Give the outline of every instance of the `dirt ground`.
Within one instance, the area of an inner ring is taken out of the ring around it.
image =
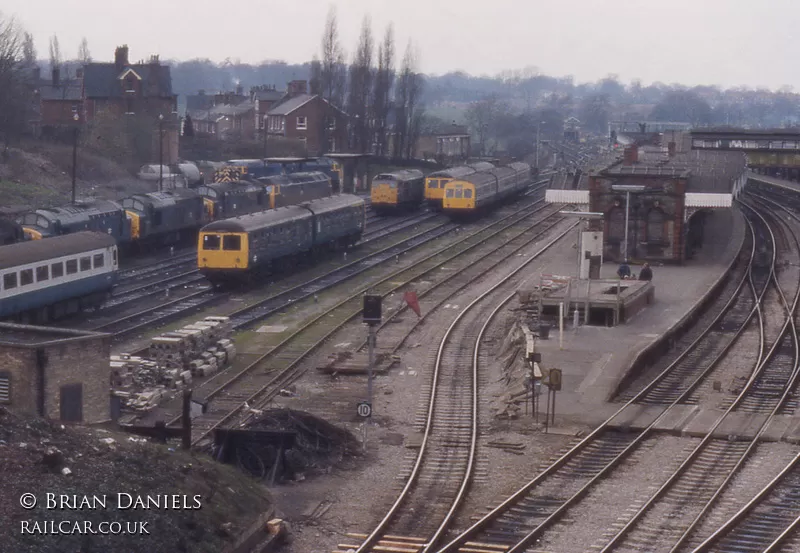
[[[0,205],[4,212],[12,214],[34,208],[60,205],[69,201],[71,195],[72,147],[67,145],[34,142],[19,148],[9,148],[6,156],[0,157]],[[91,196],[109,199],[118,199],[132,193],[154,190],[152,184],[141,181],[121,166],[110,160],[93,154],[79,147],[78,151],[76,187],[79,198]]]

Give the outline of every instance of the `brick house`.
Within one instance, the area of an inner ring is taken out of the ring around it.
[[[347,115],[319,95],[306,93],[306,81],[294,81],[289,83],[288,98],[280,102],[267,113],[269,135],[278,136],[299,140],[305,143],[307,152],[314,155],[326,152],[338,152],[347,149]]]
[[[51,74],[51,80],[40,80],[36,90],[39,105],[37,126],[41,135],[46,136],[54,136],[65,130],[80,124],[84,120],[83,109],[82,86],[83,69],[76,70],[76,77],[71,79],[61,79],[61,72],[59,68],[53,68]]]
[[[414,149],[416,154],[426,159],[433,158],[443,162],[452,162],[465,159],[469,157],[470,149],[470,135],[468,129],[460,125],[452,124],[433,133],[421,135],[418,139]]]
[[[85,122],[90,123],[100,113],[105,111],[119,117],[145,117],[155,121],[160,115],[164,117],[163,130],[165,138],[163,142],[165,162],[172,163],[177,162],[178,142],[177,98],[172,92],[170,66],[160,64],[158,56],[151,56],[150,61],[131,64],[128,59],[128,46],[116,47],[114,63],[89,63],[84,66],[82,94]]]
[[[255,102],[246,101],[236,105],[222,104],[213,106],[204,110],[193,110],[188,112],[191,117],[195,133],[204,133],[216,136],[220,139],[227,140],[237,138],[243,138],[248,139],[253,137],[255,133]]]
[[[110,420],[110,384],[111,372],[109,360],[112,335],[108,334],[68,329],[0,323],[0,404],[17,413],[41,416],[53,420],[76,423],[96,423]]]

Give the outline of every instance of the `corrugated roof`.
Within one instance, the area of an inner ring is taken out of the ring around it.
[[[550,203],[588,205],[589,203],[589,190],[571,190],[549,189],[546,192],[545,202]]]
[[[732,194],[722,193],[685,193],[685,207],[716,208],[730,208],[732,205]]]

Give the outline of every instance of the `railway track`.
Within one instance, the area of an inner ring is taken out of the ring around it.
[[[500,551],[521,552],[537,541],[574,506],[650,437],[656,425],[674,405],[687,398],[694,386],[686,387],[642,432],[620,433],[613,431],[610,425],[619,415],[645,397],[688,355],[688,351],[674,362],[649,386],[632,398],[604,423],[568,451],[543,472],[445,546],[441,552],[471,552]],[[716,340],[711,331],[729,312],[737,296],[743,293],[755,260],[756,249],[752,238],[749,242],[749,252],[741,252],[739,262],[734,268],[739,274],[728,281],[736,283],[734,297],[724,299],[725,304],[707,330],[694,341],[693,348],[703,347],[706,339]],[[724,351],[717,350],[712,366],[722,358]],[[696,375],[694,380],[700,380],[702,374]],[[746,324],[740,317],[738,322]]]
[[[88,322],[92,330],[112,333],[120,338],[152,325],[166,322],[184,314],[189,314],[194,310],[223,301],[228,298],[229,294],[216,292],[209,285],[168,301],[167,289],[195,285],[206,280],[195,270],[186,272],[128,290],[117,297],[112,297]],[[375,252],[367,254],[325,275],[325,277],[337,272],[344,272],[357,266],[361,263],[379,259],[383,255],[387,258],[398,255],[445,234],[457,227],[451,223],[441,223],[426,231],[421,232]],[[93,324],[92,320],[98,315],[103,315],[110,309],[117,309],[157,295],[163,295],[167,301],[112,320]],[[393,232],[397,232],[420,222],[402,221],[393,229],[378,233],[360,242],[361,246],[371,243]],[[307,282],[300,286],[294,286],[290,290],[295,292],[311,282]],[[196,252],[194,256],[196,266]]]
[[[515,225],[527,227],[532,226],[528,218],[531,214],[548,208],[538,207],[541,202],[536,202],[448,245],[378,280],[347,291],[345,298],[320,313],[291,332],[278,335],[268,351],[221,384],[217,384],[223,377],[222,373],[207,383],[205,388],[216,385],[205,397],[214,399],[209,412],[193,421],[193,441],[196,445],[215,428],[233,421],[241,412],[245,403],[259,407],[271,399],[278,391],[300,375],[299,364],[333,334],[361,313],[361,298],[364,291],[387,295],[424,276],[431,275],[445,264],[486,243],[493,237]],[[270,370],[266,373],[258,368],[268,365]]]
[[[309,298],[349,278],[359,275],[451,232],[460,227],[457,223],[443,222],[388,246],[362,256],[346,264],[298,285],[293,285],[279,293],[230,314],[235,329],[240,329],[253,322],[264,318],[299,301]],[[208,286],[157,305],[115,319],[92,326],[91,330],[109,332],[120,338],[157,324],[161,324],[227,299],[229,294],[216,292]],[[380,233],[360,242],[362,246],[378,240],[391,232],[398,232],[421,223],[421,215],[414,215],[398,222],[394,230]],[[537,182],[530,194],[535,194],[543,188]],[[153,291],[150,295],[156,295],[160,291]],[[436,215],[426,214],[429,219]],[[130,299],[125,303],[130,303],[136,299]]]
[[[389,511],[369,535],[349,534],[351,538],[363,540],[360,544],[339,544],[339,550],[353,549],[360,553],[371,551],[431,551],[443,536],[466,493],[475,467],[478,433],[478,391],[481,367],[487,360],[482,348],[486,331],[496,315],[515,295],[517,287],[524,278],[518,275],[521,271],[571,231],[578,223],[573,223],[528,259],[524,261],[466,306],[446,331],[440,343],[433,369],[430,396],[424,420],[423,438],[419,453],[403,489]],[[505,260],[514,251],[514,247],[494,264]],[[465,378],[465,367],[469,367],[469,378]]]

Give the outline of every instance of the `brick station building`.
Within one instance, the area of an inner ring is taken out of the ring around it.
[[[705,222],[712,209],[729,209],[745,183],[745,158],[740,153],[693,151],[687,135],[678,142],[672,141],[664,148],[659,145],[644,146],[632,145],[625,148],[623,158],[589,175],[588,190],[548,190],[547,202],[576,204],[591,212],[604,214],[600,219],[590,219],[589,229],[603,232],[603,258],[613,262],[624,261],[625,223],[628,218],[628,259],[637,262],[683,263],[702,244]]]

